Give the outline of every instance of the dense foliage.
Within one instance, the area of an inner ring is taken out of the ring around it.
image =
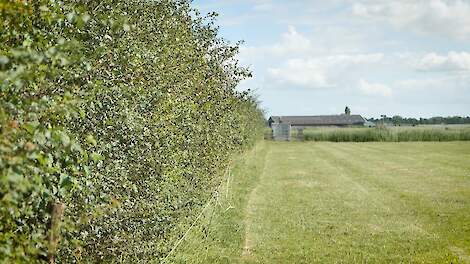
[[[156,261],[163,258],[202,206],[212,195],[231,154],[253,143],[262,133],[262,115],[251,95],[234,90],[239,81],[249,76],[249,72],[236,64],[237,45],[230,45],[218,37],[212,14],[204,18],[191,8],[190,1],[159,0],[153,1],[75,0],[38,0],[32,1],[0,0],[0,263],[28,263],[46,261],[50,255],[57,255],[57,262],[121,262],[130,263]],[[50,242],[51,206],[58,203],[65,205],[61,239],[57,251]]]

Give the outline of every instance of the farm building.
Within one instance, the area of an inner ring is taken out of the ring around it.
[[[343,114],[339,115],[330,115],[308,116],[271,116],[268,120],[269,126],[271,127],[275,124],[287,124],[294,128],[318,127],[319,126],[363,126],[366,121],[361,115],[350,115]]]

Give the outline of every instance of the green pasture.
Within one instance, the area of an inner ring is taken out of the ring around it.
[[[381,142],[397,142],[420,141],[466,141],[470,140],[470,126],[466,125],[424,125],[420,126],[387,126],[389,127],[380,126],[371,128],[367,127],[354,127],[346,128],[328,127],[308,128],[304,130],[302,139],[308,141],[320,141],[343,142],[372,142],[376,141]],[[292,129],[292,134],[293,138],[297,138],[297,129]]]
[[[270,142],[266,141],[234,162],[231,172],[222,185],[217,197],[201,219],[198,227],[191,230],[168,261],[176,263],[470,263],[470,142],[408,142],[392,143]]]

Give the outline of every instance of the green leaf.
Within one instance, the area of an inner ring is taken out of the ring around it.
[[[103,160],[104,160],[104,157],[101,155],[95,152],[92,152],[90,156],[93,161],[96,162]]]
[[[9,60],[9,58],[5,56],[1,55],[0,56],[0,65],[4,65],[8,64]]]
[[[14,183],[20,183],[24,178],[24,176],[20,174],[13,171],[14,170],[9,169],[7,172],[6,178],[9,182]]]
[[[33,134],[34,134],[34,132],[39,125],[39,122],[30,122],[23,124],[22,128],[23,127],[28,133]]]
[[[92,135],[88,135],[86,138],[86,142],[91,145],[96,146],[97,144],[97,142]]]
[[[46,136],[45,134],[39,131],[36,131],[34,134],[33,138],[34,142],[38,144],[39,145],[43,146],[45,145],[47,141]]]
[[[70,176],[66,174],[62,173],[60,176],[60,188],[64,188],[67,189],[71,188],[73,183]]]

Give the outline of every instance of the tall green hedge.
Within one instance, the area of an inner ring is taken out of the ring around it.
[[[250,145],[262,135],[262,114],[252,96],[245,92],[237,92],[235,88],[239,81],[249,76],[249,72],[237,64],[238,45],[230,45],[219,37],[212,15],[203,17],[191,8],[190,0],[117,1],[113,0],[36,0],[32,1],[0,0],[0,263],[27,263],[42,262],[56,254],[56,262],[110,262],[141,263],[156,262],[164,257],[203,205],[211,196],[222,176],[221,172],[232,154]],[[54,202],[65,205],[58,251],[48,239],[51,233],[51,213]]]

